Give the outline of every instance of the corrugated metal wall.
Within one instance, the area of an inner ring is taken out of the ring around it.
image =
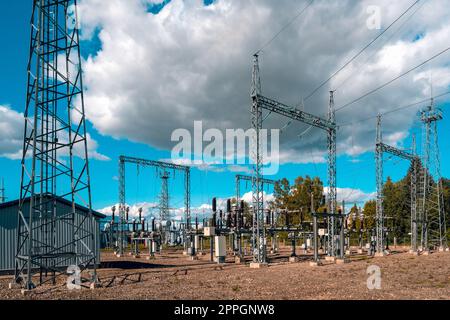
[[[17,236],[16,232],[18,205],[14,205],[0,209],[0,272],[14,270],[15,266],[15,260]],[[81,230],[77,233],[82,237],[93,231],[95,245],[92,247],[92,238],[84,239],[87,248],[79,242],[76,249],[78,253],[88,254],[88,248],[95,248],[97,257],[97,263],[100,264],[100,223],[97,217],[93,223],[91,218],[83,221],[83,228],[90,231],[83,231]],[[73,236],[73,231],[71,225],[59,220],[56,226],[57,233],[56,242],[56,246],[62,246],[70,242]],[[71,210],[70,206],[58,202],[57,207],[58,216],[62,216],[66,214]],[[80,225],[82,220],[86,217],[86,213],[78,210],[75,219],[76,225]],[[66,260],[62,259],[56,262],[58,266],[66,266],[78,263],[72,260]],[[37,235],[38,230],[35,230],[35,240]],[[46,232],[39,232],[42,237]],[[25,212],[28,212],[28,206],[26,205]]]

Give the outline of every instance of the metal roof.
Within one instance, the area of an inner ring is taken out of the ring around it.
[[[6,208],[20,204],[19,203],[19,199],[18,199],[16,200],[15,200],[3,203],[0,204],[0,210]],[[66,199],[58,197],[56,197],[56,200],[61,203],[67,205],[71,206],[71,202]],[[88,213],[89,209],[85,207],[78,204],[75,204],[76,209],[82,212]],[[97,217],[97,218],[102,219],[106,218],[107,216],[103,214],[96,211],[92,210],[92,214]],[[25,199],[25,202],[28,202],[30,200],[30,196]],[[53,197],[55,196],[49,195],[46,196],[49,197]]]

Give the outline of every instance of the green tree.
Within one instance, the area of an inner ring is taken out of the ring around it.
[[[367,202],[366,202],[363,209],[364,217],[363,222],[364,220],[364,229],[366,230],[370,230],[374,228],[375,228],[376,222],[376,202],[375,200],[371,200]]]
[[[323,196],[323,182],[317,177],[312,179],[309,175],[305,177],[298,177],[292,186],[287,179],[283,179],[275,185],[275,189],[274,193],[275,199],[274,203],[277,209],[288,210],[287,217],[292,224],[298,224],[302,222],[312,221],[311,210],[311,192],[314,196],[314,206],[317,211],[320,208]],[[286,217],[284,217],[282,222],[285,222]]]

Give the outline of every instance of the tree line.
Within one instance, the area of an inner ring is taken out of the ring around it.
[[[274,209],[279,209],[285,212],[278,219],[280,224],[288,222],[292,225],[298,225],[312,220],[311,209],[311,191],[313,194],[314,207],[317,212],[322,212],[326,210],[326,206],[323,182],[317,177],[313,178],[309,176],[304,177],[298,177],[292,185],[286,178],[281,180],[275,185],[274,192],[274,201],[269,205]],[[411,181],[412,167],[410,167],[406,175],[399,181],[395,182],[388,176],[383,187],[383,201],[385,221],[385,225],[388,229],[388,239],[392,243],[394,236],[398,244],[410,244],[411,218]],[[356,239],[361,231],[365,240],[370,238],[371,231],[375,228],[376,222],[376,200],[372,199],[364,203],[362,210],[363,214],[362,219],[360,208],[355,204],[345,213],[350,213],[347,222],[347,227],[350,231],[351,239]],[[450,196],[450,180],[443,178],[441,182],[443,193],[443,202],[447,225],[449,224]],[[437,183],[430,178],[430,184],[435,184]],[[417,171],[420,172],[421,168]]]

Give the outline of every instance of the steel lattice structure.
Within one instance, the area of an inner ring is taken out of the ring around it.
[[[169,201],[169,184],[168,186],[169,172],[166,171],[168,170],[164,170],[160,177],[162,181],[161,187],[160,202],[160,218],[161,222],[166,221],[166,225],[164,228],[161,224],[162,232],[162,239],[164,243],[168,243],[169,240],[167,236],[170,231],[168,225],[167,226],[167,221],[170,220]]]
[[[190,196],[191,198],[190,189],[190,167],[165,162],[142,159],[124,156],[120,156],[119,161],[119,211],[120,217],[119,240],[119,254],[123,256],[124,250],[124,245],[125,235],[124,233],[127,222],[125,213],[126,207],[125,178],[125,167],[126,163],[134,164],[145,167],[155,167],[164,170],[175,170],[184,172],[185,182],[185,207],[186,233],[190,233],[191,229]],[[189,237],[185,242],[185,246],[189,246]]]
[[[243,181],[249,181],[251,182],[253,178],[251,176],[241,175],[237,175],[235,176],[236,190],[236,200],[238,204],[240,200],[240,194],[241,196],[240,189],[240,182]],[[262,186],[262,190],[264,186],[265,185],[275,185],[278,181],[267,179],[262,178],[260,179]]]
[[[263,109],[309,125],[315,127],[319,128],[327,132],[328,142],[328,180],[329,184],[328,199],[329,211],[333,215],[336,211],[336,138],[337,126],[335,122],[335,113],[333,91],[330,95],[330,102],[328,114],[328,119],[324,119],[297,109],[286,105],[272,99],[265,97],[261,94],[261,87],[259,63],[258,55],[254,55],[254,59],[252,75],[252,88],[251,92],[252,102],[251,115],[252,113],[252,126],[255,131],[254,133],[253,150],[252,158],[254,162],[253,167],[253,178],[252,182],[253,200],[254,219],[253,234],[254,244],[253,248],[254,254],[254,262],[261,263],[266,263],[266,255],[264,245],[265,240],[263,200],[262,197],[263,161],[261,153],[261,139],[260,134],[263,122],[262,113]],[[336,256],[336,247],[334,244],[336,233],[334,221],[334,216],[330,219],[329,230],[330,245],[328,248],[328,254],[332,256]]]
[[[410,161],[412,170],[411,175],[411,250],[416,251],[417,249],[417,190],[416,186],[418,181],[417,176],[417,169],[421,159],[416,155],[415,138],[413,136],[413,142],[412,153],[407,152],[383,143],[382,128],[382,117],[380,113],[377,117],[376,140],[376,148],[375,152],[376,166],[376,184],[377,188],[376,209],[376,249],[377,253],[384,254],[385,235],[384,223],[383,190],[383,154],[387,153],[400,158]]]
[[[160,199],[160,217],[161,221],[166,221],[170,219],[169,208],[169,191],[168,184],[169,174],[165,169],[163,173],[160,177],[162,181]]]
[[[87,227],[95,222],[91,209],[91,197],[83,88],[76,0],[34,0],[31,23],[31,36],[28,67],[28,81],[26,105],[24,114],[25,121],[20,194],[17,231],[17,247],[15,273],[15,283],[21,283],[25,289],[29,290],[35,287],[33,275],[40,273],[39,284],[50,282],[55,283],[57,278],[68,265],[77,264],[82,271],[93,267],[92,281],[96,281],[96,254],[94,234]],[[80,221],[75,220],[75,204],[77,200],[89,209],[89,213]],[[72,236],[70,240],[57,240],[57,228],[70,228]],[[67,199],[71,204],[71,209],[66,213],[57,208],[57,199]]]
[[[328,196],[328,209],[331,215],[331,216],[327,218],[328,224],[328,250],[327,254],[330,256],[336,256],[337,249],[336,245],[337,225],[337,221],[335,216],[337,208],[336,171],[336,127],[332,128],[326,128],[328,135],[327,143],[328,151],[328,183],[329,187]],[[330,99],[328,111],[328,124],[336,124],[336,117],[334,99],[334,92],[330,90]],[[343,239],[339,240],[343,242]]]
[[[5,192],[4,180],[3,177],[0,181],[1,182],[0,187],[0,204],[5,202],[6,199]]]
[[[423,166],[421,172],[420,196],[421,196],[420,214],[421,230],[421,244],[422,250],[426,251],[432,248],[438,248],[441,250],[447,249],[447,235],[442,182],[440,166],[440,155],[438,143],[438,136],[437,123],[443,119],[442,111],[434,107],[434,102],[432,98],[430,106],[424,110],[420,114],[423,125]]]
[[[252,127],[255,131],[253,137],[253,152],[252,157],[254,162],[253,167],[252,192],[253,212],[253,224],[252,229],[253,235],[252,240],[253,262],[258,263],[266,263],[266,252],[264,244],[265,240],[264,217],[263,199],[262,190],[263,192],[262,183],[263,174],[262,170],[263,164],[261,153],[261,138],[260,133],[262,129],[262,125],[263,121],[262,116],[262,109],[260,105],[261,84],[259,66],[259,59],[258,55],[254,55],[254,61],[252,75],[252,86],[251,90],[252,106],[251,112],[252,116]]]

